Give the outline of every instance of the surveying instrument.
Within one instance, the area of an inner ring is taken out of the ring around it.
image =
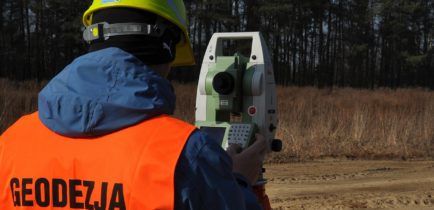
[[[241,32],[239,33],[216,33],[212,36],[204,56],[199,78],[199,82],[197,90],[195,120],[195,125],[215,140],[225,149],[231,144],[239,144],[243,150],[252,144],[256,133],[262,134],[268,143],[268,151],[280,151],[282,147],[281,140],[274,139],[277,126],[277,101],[275,89],[275,81],[273,69],[268,49],[263,38],[259,32]],[[251,40],[251,54],[246,57],[238,53],[229,56],[223,55],[225,41],[236,41],[239,40]],[[266,180],[263,176],[263,168],[259,179],[253,187],[258,198],[265,210],[271,210],[270,204],[265,191]]]

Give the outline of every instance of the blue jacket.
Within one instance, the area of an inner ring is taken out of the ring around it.
[[[48,84],[40,93],[38,103],[40,120],[51,130],[62,135],[70,137],[86,137],[104,135],[129,126],[161,114],[172,114],[175,108],[175,97],[172,87],[168,81],[158,75],[134,56],[117,48],[108,48],[102,50],[86,54],[76,59],[54,78]],[[189,138],[178,161],[175,176],[175,209],[179,210],[208,209],[224,210],[228,209],[241,210],[245,209],[252,210],[261,209],[256,198],[244,177],[232,173],[232,160],[221,147],[204,133],[197,129]]]

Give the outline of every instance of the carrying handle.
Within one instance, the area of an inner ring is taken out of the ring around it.
[[[250,62],[260,63],[264,63],[265,59],[264,60],[264,55],[269,53],[264,53],[263,50],[267,50],[264,40],[260,32],[239,32],[237,33],[214,33],[211,39],[205,54],[205,59],[208,59],[208,62],[216,62],[216,57],[223,55],[223,48],[222,41],[227,40],[236,40],[251,39],[252,41],[251,51],[251,55],[249,56]]]

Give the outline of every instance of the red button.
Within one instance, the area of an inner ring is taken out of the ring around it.
[[[248,109],[248,114],[252,116],[255,115],[257,110],[256,111],[256,107],[252,106],[251,105]]]

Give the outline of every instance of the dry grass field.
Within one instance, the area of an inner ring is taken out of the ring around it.
[[[39,91],[46,83],[39,83],[35,81],[20,82],[12,82],[4,79],[0,79],[0,134],[9,126],[18,119],[21,115],[28,114],[34,112],[37,108],[37,95]]]
[[[279,100],[278,113],[279,124],[276,138],[282,139],[284,143],[284,148],[283,152],[270,155],[269,162],[286,162],[294,160],[307,160],[328,157],[341,158],[392,159],[430,158],[434,157],[434,92],[420,89],[401,89],[395,90],[385,89],[377,90],[333,89],[302,88],[292,87],[286,88],[278,87],[277,91]],[[178,100],[176,115],[193,123],[194,117],[195,95],[196,91],[195,86],[175,84]]]
[[[372,91],[368,90],[342,89],[324,89],[291,87],[287,88],[278,87],[279,111],[279,125],[276,137],[284,141],[284,150],[280,153],[272,154],[268,161],[278,163],[296,160],[307,160],[328,157],[340,158],[391,159],[434,158],[434,92],[421,89],[400,89],[396,90],[384,89]],[[0,80],[0,133],[21,116],[21,115],[35,111],[37,106],[37,93],[45,83],[39,83],[32,81],[21,83]],[[177,97],[177,107],[175,116],[190,122],[194,122],[194,114],[196,87],[192,84],[186,85],[174,83]]]
[[[417,89],[379,90],[374,91],[349,89],[321,90],[310,88],[290,88],[286,89],[280,88],[278,92],[279,101],[279,131],[277,135],[285,141],[285,151],[277,159],[285,160],[291,156],[304,159],[309,158],[330,157],[365,158],[399,158],[434,157],[434,92]]]

